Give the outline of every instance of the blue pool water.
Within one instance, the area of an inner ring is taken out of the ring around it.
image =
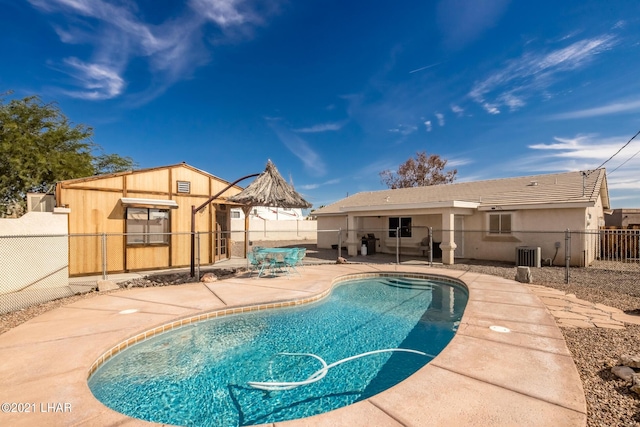
[[[155,422],[189,426],[238,426],[275,422],[310,416],[348,405],[376,394],[402,381],[427,363],[444,348],[453,337],[467,301],[467,293],[462,287],[430,280],[394,277],[378,278],[347,281],[334,289],[330,296],[316,303],[292,308],[245,313],[192,324],[148,339],[114,356],[90,377],[89,386],[95,396],[108,407],[130,416]],[[311,356],[280,354],[285,353],[302,353],[316,355],[328,364],[370,351],[394,348],[415,350],[429,355],[405,352],[387,352],[374,354],[348,361],[331,368],[320,381],[288,390],[276,391],[251,388],[249,382],[295,382],[307,379],[323,366],[319,359]]]

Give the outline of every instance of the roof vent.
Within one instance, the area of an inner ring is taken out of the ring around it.
[[[529,181],[531,182],[527,185],[530,186],[537,186],[538,184],[538,182],[536,181]]]

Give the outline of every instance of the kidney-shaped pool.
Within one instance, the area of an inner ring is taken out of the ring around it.
[[[132,417],[154,422],[190,426],[240,426],[275,422],[306,417],[336,409],[370,397],[400,382],[425,365],[447,345],[454,336],[469,296],[464,286],[435,278],[385,275],[341,281],[326,298],[311,304],[281,309],[248,312],[190,324],[155,336],[130,347],[111,358],[97,369],[89,379],[89,386],[95,397],[110,408]]]

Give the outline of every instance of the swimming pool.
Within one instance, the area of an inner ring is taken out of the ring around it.
[[[148,339],[116,355],[98,369],[88,381],[95,396],[107,406],[132,417],[178,425],[219,426],[251,425],[306,417],[341,407],[372,396],[398,383],[422,367],[443,349],[453,336],[467,301],[466,289],[450,282],[387,276],[341,282],[327,298],[312,304],[292,308],[245,313],[192,324]],[[254,388],[256,383],[267,383],[267,388],[274,388],[273,383],[297,383],[312,378],[315,373],[317,381],[284,390]],[[416,352],[401,351],[374,353],[346,361],[323,371],[323,366],[366,353],[386,349],[404,349]]]

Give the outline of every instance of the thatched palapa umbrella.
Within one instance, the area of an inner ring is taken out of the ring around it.
[[[284,180],[271,160],[268,160],[265,171],[258,176],[254,181],[238,194],[230,197],[226,200],[233,202],[242,204],[249,207],[254,206],[281,207],[286,208],[310,208],[312,205],[305,200],[300,194],[295,191],[293,187]]]
[[[303,198],[293,187],[284,180],[271,160],[268,160],[265,171],[259,175],[256,179],[241,192],[226,199],[229,201],[246,205],[242,208],[245,214],[245,227],[248,232],[248,220],[251,207],[256,206],[260,206],[290,208],[310,208],[312,205]],[[245,252],[248,248],[248,233],[245,237]]]

